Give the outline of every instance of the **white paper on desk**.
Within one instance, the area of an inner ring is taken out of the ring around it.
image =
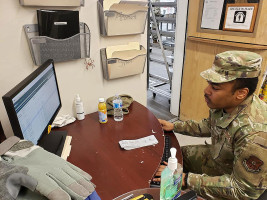
[[[123,140],[119,141],[119,143],[121,147],[122,148],[126,150],[131,150],[137,148],[148,146],[154,145],[158,143],[158,141],[154,135],[152,135],[142,138],[134,140]]]
[[[224,0],[211,0],[213,1],[208,0],[204,0],[204,3],[202,15],[201,28],[205,28],[218,30],[220,25],[221,16],[224,3]]]
[[[68,115],[63,115],[56,117],[53,123],[52,124],[52,128],[55,127],[62,127],[68,124],[73,123],[76,119],[73,117],[67,114]]]

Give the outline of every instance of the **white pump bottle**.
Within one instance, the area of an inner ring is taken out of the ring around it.
[[[163,171],[161,175],[160,194],[160,200],[170,200],[178,198],[181,194],[182,180],[182,175],[183,169],[182,167],[178,162],[176,155],[177,150],[174,148],[170,148],[171,156],[168,160],[168,165]]]
[[[80,98],[79,94],[76,94],[75,103],[76,111],[76,115],[78,120],[83,120],[85,117],[84,112],[83,103]]]

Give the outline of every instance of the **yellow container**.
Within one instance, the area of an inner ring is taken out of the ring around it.
[[[98,110],[99,116],[99,122],[102,123],[106,123],[108,121],[107,118],[107,110],[105,100],[104,98],[99,98]]]

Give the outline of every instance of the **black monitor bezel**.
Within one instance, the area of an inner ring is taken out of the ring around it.
[[[18,138],[24,139],[23,135],[14,106],[12,99],[30,83],[40,74],[49,66],[52,64],[52,68],[54,72],[55,76],[56,83],[59,100],[60,103],[58,107],[50,120],[46,126],[48,128],[49,125],[51,125],[58,113],[62,106],[61,99],[59,91],[58,83],[55,68],[53,59],[49,59],[19,83],[2,97],[6,110],[8,116],[10,121],[11,126],[15,136],[20,137]],[[44,129],[38,140],[39,143],[39,140],[49,131],[46,129]]]

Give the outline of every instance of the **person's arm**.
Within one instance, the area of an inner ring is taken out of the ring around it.
[[[267,132],[262,132],[252,135],[248,135],[244,137],[240,131],[239,138],[235,143],[235,155],[233,171],[231,175],[225,174],[227,175],[213,177],[202,174],[197,174],[189,173],[188,175],[187,184],[188,188],[194,190],[200,195],[207,199],[211,199],[212,197],[220,199],[257,199],[264,191],[267,185],[267,179],[266,175],[267,167]]]
[[[200,122],[197,122],[193,120],[184,121],[178,121],[174,123],[169,122],[165,120],[158,119],[164,131],[173,131],[182,134],[191,136],[204,137],[210,137],[210,128],[209,130],[210,125],[209,118],[208,119],[204,119]]]
[[[174,123],[174,132],[180,133],[180,134],[192,136],[199,137],[209,137],[211,136],[210,129],[210,121],[208,117],[207,119],[203,119],[203,120],[199,122],[192,120],[182,121],[178,121]]]

